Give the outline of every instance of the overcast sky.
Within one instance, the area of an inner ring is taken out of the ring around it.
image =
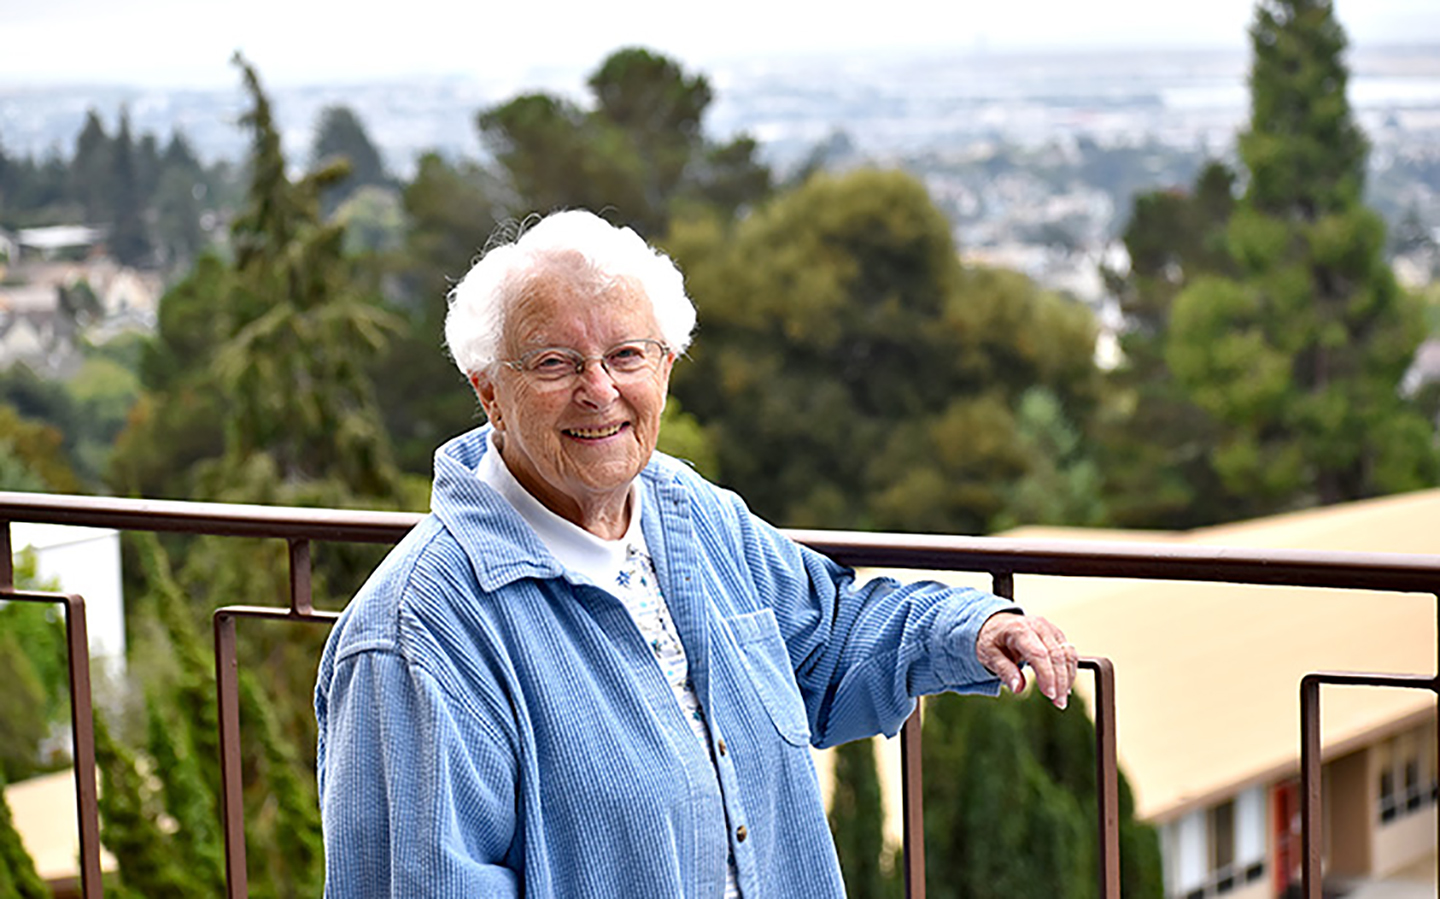
[[[1254,5],[1250,0],[1014,0],[881,0],[700,0],[509,0],[500,3],[433,0],[352,0],[348,3],[285,0],[0,0],[0,87],[61,82],[213,87],[238,83],[230,54],[241,49],[269,85],[365,80],[414,75],[459,75],[514,81],[537,69],[556,68],[588,72],[618,46],[644,45],[699,69],[730,58],[829,52],[948,50],[967,53],[1037,48],[1176,47],[1195,46],[1244,48]],[[1337,13],[1355,44],[1440,42],[1440,4],[1432,0],[1336,0]]]

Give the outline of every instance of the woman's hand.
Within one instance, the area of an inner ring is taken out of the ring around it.
[[[1038,688],[1058,709],[1066,708],[1070,691],[1077,674],[1078,654],[1074,646],[1068,642],[1060,629],[1045,619],[1011,612],[1000,612],[991,616],[981,628],[976,644],[977,660],[1017,694],[1023,691],[1025,684],[1024,665],[1028,664],[1034,671]]]

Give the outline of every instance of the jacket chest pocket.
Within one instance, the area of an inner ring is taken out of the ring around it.
[[[787,649],[772,610],[765,609],[728,619],[724,621],[736,639],[747,681],[754,689],[779,735],[787,742],[798,746],[809,745],[811,735],[805,708],[790,662]]]

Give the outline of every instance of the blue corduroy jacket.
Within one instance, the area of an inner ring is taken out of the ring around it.
[[[989,615],[1015,606],[981,591],[879,579],[858,586],[851,571],[793,542],[753,515],[734,494],[713,486],[676,460],[657,454],[641,475],[644,532],[710,728],[710,751],[696,738],[625,606],[612,594],[563,569],[509,504],[475,476],[489,433],[482,426],[437,450],[432,512],[389,555],[335,624],[321,660],[315,698],[328,897],[595,899],[716,899],[723,894],[727,854],[733,853],[744,899],[820,899],[845,895],[809,749],[900,729],[918,695],[943,691],[996,693],[999,682],[975,660],[975,636]]]

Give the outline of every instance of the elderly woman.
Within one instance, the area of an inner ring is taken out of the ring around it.
[[[1076,653],[1055,627],[990,594],[931,583],[855,582],[853,572],[791,541],[748,511],[741,500],[655,449],[672,366],[688,345],[696,316],[675,266],[633,234],[582,211],[543,218],[514,242],[490,250],[453,290],[445,334],[451,353],[479,399],[489,423],[443,445],[436,454],[432,512],[384,561],[332,630],[320,667],[317,687],[318,763],[327,863],[327,897],[499,897],[619,899],[841,897],[844,891],[809,749],[898,730],[922,693],[1020,690],[1028,664],[1042,693],[1063,708],[1075,673]]]

